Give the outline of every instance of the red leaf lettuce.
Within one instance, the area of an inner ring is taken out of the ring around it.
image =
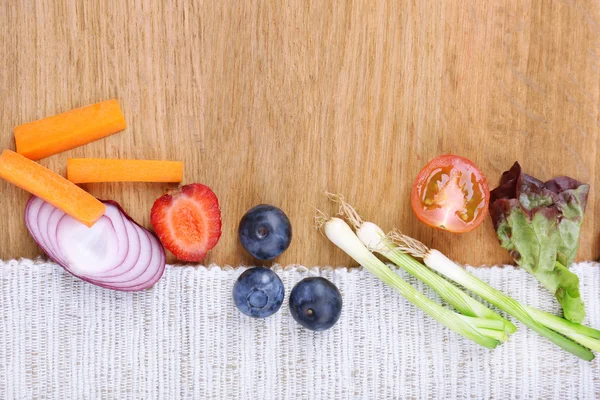
[[[589,190],[589,185],[581,183],[569,177],[560,177],[544,182],[523,173],[519,164],[515,163],[511,169],[503,173],[499,187],[492,191],[489,209],[497,235],[502,246],[509,251],[517,263],[541,282],[547,289],[551,291],[562,306],[565,318],[574,322],[581,322],[585,316],[584,306],[579,293],[579,278],[567,268],[573,261],[578,249],[578,241]]]

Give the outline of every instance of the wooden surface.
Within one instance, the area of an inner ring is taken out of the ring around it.
[[[311,265],[342,265],[350,261],[313,229],[313,206],[328,212],[335,211],[322,194],[323,190],[343,193],[365,217],[386,229],[397,227],[465,263],[492,264],[511,260],[498,244],[489,219],[473,233],[458,236],[429,229],[417,221],[410,208],[409,195],[413,179],[424,164],[439,153],[458,153],[479,164],[494,188],[502,172],[517,159],[528,172],[544,180],[564,173],[593,185],[585,221],[579,260],[599,257],[598,228],[600,205],[595,192],[600,186],[598,145],[600,120],[600,4],[595,1],[383,1],[357,0],[334,2],[285,1],[99,0],[61,1],[39,0],[0,0],[0,147],[15,149],[11,131],[15,125],[114,97],[120,100],[128,125],[126,132],[45,160],[41,163],[63,174],[67,157],[117,157],[185,160],[185,183],[200,182],[210,185],[220,198],[224,222],[223,239],[205,261],[225,264],[253,263],[237,242],[237,224],[246,209],[261,202],[282,207],[293,222],[293,244],[277,262]],[[21,220],[27,194],[4,182],[0,183],[0,258],[40,255]],[[148,226],[150,206],[168,185],[160,184],[96,184],[85,187],[96,197],[116,199],[137,220]]]

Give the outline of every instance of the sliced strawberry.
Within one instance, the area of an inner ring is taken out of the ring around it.
[[[162,244],[179,259],[184,261],[195,262],[201,261],[205,257],[206,253],[216,245],[221,235],[221,215],[217,197],[210,188],[201,184],[195,183],[181,187],[180,192],[169,192],[156,200],[151,211],[151,223]]]

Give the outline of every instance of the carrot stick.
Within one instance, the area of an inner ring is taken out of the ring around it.
[[[37,160],[65,151],[72,149],[113,134],[125,129],[126,125],[118,100],[112,99],[25,124],[14,127],[14,135],[16,143],[17,153],[33,160]]]
[[[111,159],[67,159],[67,179],[74,183],[111,182],[181,182],[183,175],[183,162],[175,161],[143,160]]]
[[[94,197],[63,177],[36,163],[10,150],[4,150],[0,156],[0,177],[20,187],[51,204],[77,220],[91,227],[105,212],[105,205]]]

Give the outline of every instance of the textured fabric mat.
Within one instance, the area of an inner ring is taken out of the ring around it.
[[[590,363],[575,358],[523,326],[505,344],[495,350],[486,350],[441,326],[362,269],[307,269],[301,266],[276,268],[286,287],[286,301],[277,314],[265,320],[254,320],[238,313],[231,299],[232,285],[243,269],[219,268],[168,267],[163,278],[149,291],[130,294],[101,289],[73,278],[55,264],[23,260],[0,263],[0,398],[107,399],[179,399],[282,399],[493,398],[600,399],[600,368],[597,359]],[[287,295],[295,283],[309,275],[322,275],[333,281],[343,293],[344,307],[340,322],[328,332],[314,333],[300,328],[288,314]],[[527,304],[558,313],[555,300],[523,271],[508,267],[470,270],[497,288]],[[597,263],[574,266],[581,279],[581,288],[588,315],[586,322],[600,328],[600,271]],[[422,291],[423,286],[409,278]]]

